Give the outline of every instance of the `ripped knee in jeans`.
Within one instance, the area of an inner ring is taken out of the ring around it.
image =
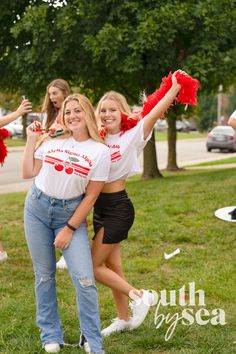
[[[84,287],[91,286],[93,285],[93,279],[92,279],[88,277],[79,277],[79,281],[80,285]]]

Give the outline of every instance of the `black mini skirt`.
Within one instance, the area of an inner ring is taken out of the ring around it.
[[[112,193],[100,193],[100,194],[94,206],[93,221],[94,230],[95,236],[92,238],[94,239],[96,235],[103,226],[104,232],[103,243],[109,244],[118,243],[127,238],[128,236],[128,232],[132,225],[134,221],[134,207],[125,190],[120,191]]]

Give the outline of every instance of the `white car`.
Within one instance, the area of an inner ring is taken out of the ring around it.
[[[21,117],[19,118],[5,126],[3,127],[9,131],[10,137],[17,136],[22,136],[23,134],[23,127]]]

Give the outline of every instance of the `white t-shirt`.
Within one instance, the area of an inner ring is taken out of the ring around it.
[[[95,181],[106,181],[108,178],[110,167],[110,153],[108,147],[104,144],[95,141],[91,139],[83,142],[78,142],[72,137],[65,139],[57,139],[43,142],[41,146],[36,150],[34,155],[36,159],[44,160],[39,173],[34,180],[37,187],[49,196],[59,199],[67,199],[74,198],[84,193],[90,180]]]
[[[109,178],[106,183],[112,182],[119,179],[125,179],[128,177],[140,172],[140,166],[138,157],[148,141],[151,137],[151,132],[145,141],[144,139],[143,128],[144,120],[142,119],[137,125],[124,133],[123,134],[119,133],[112,135],[107,133],[106,143],[110,149],[111,157],[111,166],[109,176]]]
[[[236,110],[231,114],[230,118],[236,119]]]

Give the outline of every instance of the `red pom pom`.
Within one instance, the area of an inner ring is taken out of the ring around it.
[[[137,125],[138,121],[138,119],[131,117],[128,116],[124,114],[121,114],[121,120],[122,118],[121,125],[121,129],[122,133],[123,133],[128,130],[129,130],[135,126]]]
[[[177,81],[181,86],[181,88],[178,95],[176,99],[176,101],[181,103],[184,104],[196,105],[197,103],[197,91],[200,86],[200,85],[199,81],[193,78],[189,75],[187,75],[177,71],[176,76]]]
[[[0,140],[2,140],[8,138],[10,135],[8,130],[4,128],[1,128],[0,131]]]
[[[121,114],[121,135],[126,131],[131,129],[132,128],[137,125],[138,121],[139,120],[133,117],[130,117],[124,114]],[[107,129],[103,124],[99,132],[101,137],[104,139],[105,139],[107,133]]]
[[[158,89],[152,94],[147,97],[146,98],[143,103],[143,108],[142,106],[141,114],[142,118],[146,116],[156,105],[165,95],[168,92],[172,85],[172,75],[171,72],[168,76],[163,78],[159,89]],[[165,116],[161,117],[162,118]]]
[[[0,130],[0,162],[2,166],[4,162],[8,152],[7,151],[6,145],[4,144],[3,140],[9,137],[9,133],[7,129],[3,128],[1,129]]]
[[[182,72],[177,71],[175,76],[176,76],[177,81],[181,86],[179,93],[175,100],[183,104],[196,105],[197,101],[197,91],[200,86],[199,80],[194,79],[189,75],[181,73]],[[163,78],[159,89],[157,89],[154,93],[150,95],[144,100],[143,105],[141,112],[141,116],[143,117],[147,115],[165,95],[168,92],[172,85],[172,73],[169,73],[169,75]],[[164,116],[160,117],[163,118]]]

